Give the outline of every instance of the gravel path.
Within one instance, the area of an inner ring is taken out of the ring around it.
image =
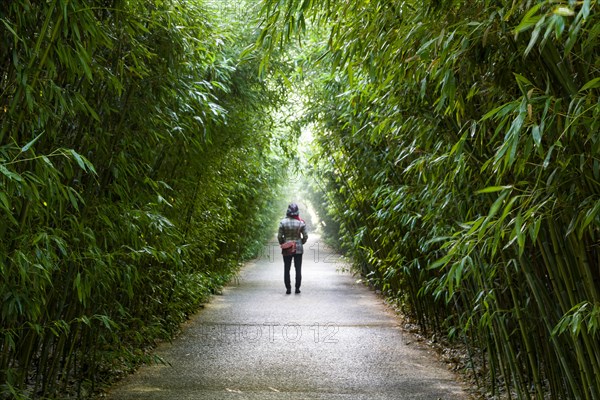
[[[468,399],[453,373],[449,372],[433,353],[404,337],[397,318],[374,293],[356,282],[350,274],[338,271],[344,264],[313,235],[307,244],[304,257],[302,294],[285,295],[283,281],[283,264],[276,243],[269,244],[262,257],[246,265],[234,283],[224,289],[222,296],[217,296],[185,326],[182,333],[173,343],[160,346],[156,353],[171,365],[147,365],[114,387],[107,396],[112,400],[207,399],[308,399],[349,400],[362,399],[377,400],[400,399]]]

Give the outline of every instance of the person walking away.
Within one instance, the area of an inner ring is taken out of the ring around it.
[[[295,268],[295,293],[299,295],[302,278],[301,268],[302,264],[303,246],[307,241],[308,237],[305,222],[300,218],[298,205],[292,202],[288,207],[285,218],[280,221],[278,232],[278,240],[280,245],[283,245],[282,250],[284,265],[284,282],[286,289],[286,294],[291,294],[291,282],[290,273],[292,260]]]

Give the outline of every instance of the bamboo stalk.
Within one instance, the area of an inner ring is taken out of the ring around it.
[[[519,259],[519,263],[523,269],[526,279],[534,297],[541,315],[543,321],[548,333],[553,331],[553,325],[547,311],[546,306],[548,304],[552,304],[543,290],[540,290],[538,282],[532,272],[528,263],[524,258]],[[559,364],[561,365],[561,372],[566,378],[569,385],[569,390],[575,397],[583,398],[582,387],[577,383],[570,365],[568,361],[569,358],[566,353],[563,344],[559,342],[556,336],[550,335],[550,341],[553,345],[553,349],[557,356]]]
[[[536,352],[532,343],[530,342],[532,337],[520,310],[520,302],[515,289],[515,282],[512,280],[510,271],[506,271],[506,275],[509,291],[510,291],[514,306],[514,312],[519,326],[519,330],[526,350],[530,370],[533,375],[533,381],[535,388],[535,397],[540,400],[544,399],[542,386],[538,367],[538,363],[536,359]]]

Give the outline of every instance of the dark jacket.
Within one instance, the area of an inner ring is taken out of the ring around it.
[[[302,221],[290,217],[286,217],[280,221],[278,232],[278,238],[279,244],[283,244],[287,241],[296,240],[297,244],[296,250],[296,254],[303,254],[303,244],[305,244],[308,238],[306,227],[306,224]]]

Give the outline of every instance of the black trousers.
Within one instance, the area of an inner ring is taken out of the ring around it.
[[[295,273],[295,288],[299,289],[301,285],[302,276],[301,272],[302,262],[302,254],[293,254],[295,255],[283,256],[284,264],[284,282],[287,289],[291,289],[291,283],[290,272],[291,268],[292,260],[294,261]]]

